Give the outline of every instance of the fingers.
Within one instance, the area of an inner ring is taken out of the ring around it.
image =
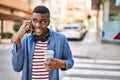
[[[52,58],[48,58],[46,59],[44,65],[45,63],[45,68],[49,71],[53,70],[55,67],[54,68],[54,63]]]
[[[52,65],[50,61],[48,62],[47,60],[45,63],[45,67],[48,71],[52,70]]]
[[[30,33],[32,30],[29,26],[26,26],[26,33]]]
[[[30,28],[31,20],[26,20],[28,21],[24,21],[22,25],[23,28],[27,28],[28,25]]]
[[[51,67],[52,66],[50,62],[45,62],[45,66],[47,67]]]
[[[50,67],[52,64],[52,58],[47,58],[45,61],[45,66]]]
[[[48,58],[44,60],[47,62],[49,62],[53,60],[52,58]]]
[[[32,25],[31,20],[30,20],[23,22],[23,23],[21,27],[23,32],[28,33],[30,33],[32,30]]]

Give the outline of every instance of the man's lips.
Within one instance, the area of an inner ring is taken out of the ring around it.
[[[34,32],[36,35],[40,35],[45,31],[43,31],[39,29],[35,29]]]

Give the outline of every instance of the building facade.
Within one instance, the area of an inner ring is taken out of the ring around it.
[[[0,33],[7,32],[14,33],[13,28],[13,24],[14,26],[15,22],[23,22],[21,21],[26,20],[30,19],[31,14],[31,10],[29,6],[30,1],[28,0],[0,0]]]
[[[79,21],[83,21],[86,20],[87,15],[86,0],[67,0],[61,1],[63,0],[4,0],[0,0],[0,26],[1,24],[0,28],[0,32],[5,32],[12,31],[14,34],[13,27],[14,23],[18,21],[21,22],[24,20],[29,19],[30,19],[31,15],[31,13],[34,7],[38,5],[44,5],[49,8],[51,15],[51,22],[50,27],[52,27],[52,29],[56,31],[57,28],[60,28],[65,26],[63,25],[71,22]]]
[[[102,41],[107,41],[120,42],[120,0],[104,0],[104,17],[103,21],[102,34]]]

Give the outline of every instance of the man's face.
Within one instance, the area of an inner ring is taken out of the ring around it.
[[[33,26],[34,34],[38,36],[46,32],[47,30],[47,26],[49,25],[50,21],[49,17],[49,13],[42,14],[38,13],[33,13],[32,16],[32,22]]]

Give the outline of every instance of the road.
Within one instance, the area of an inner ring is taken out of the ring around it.
[[[11,44],[1,44],[0,47],[0,65],[1,63],[0,70],[0,80],[18,80],[16,79],[20,80],[20,74],[15,74],[17,73],[13,71],[11,61],[11,56],[12,58],[11,54],[11,50],[12,46]]]
[[[120,80],[120,61],[102,60],[86,59],[74,58],[75,62],[75,64],[73,68],[65,72],[64,73],[64,77],[63,75],[61,80]]]
[[[100,41],[100,37],[97,36],[96,33],[95,29],[90,28],[89,33],[87,33],[83,41],[69,41],[70,46],[73,54],[73,56],[75,63],[72,69],[69,70],[65,72],[60,72],[62,73],[61,76],[61,80],[120,80],[120,49],[119,51],[120,47],[118,44],[113,44],[101,43]]]

